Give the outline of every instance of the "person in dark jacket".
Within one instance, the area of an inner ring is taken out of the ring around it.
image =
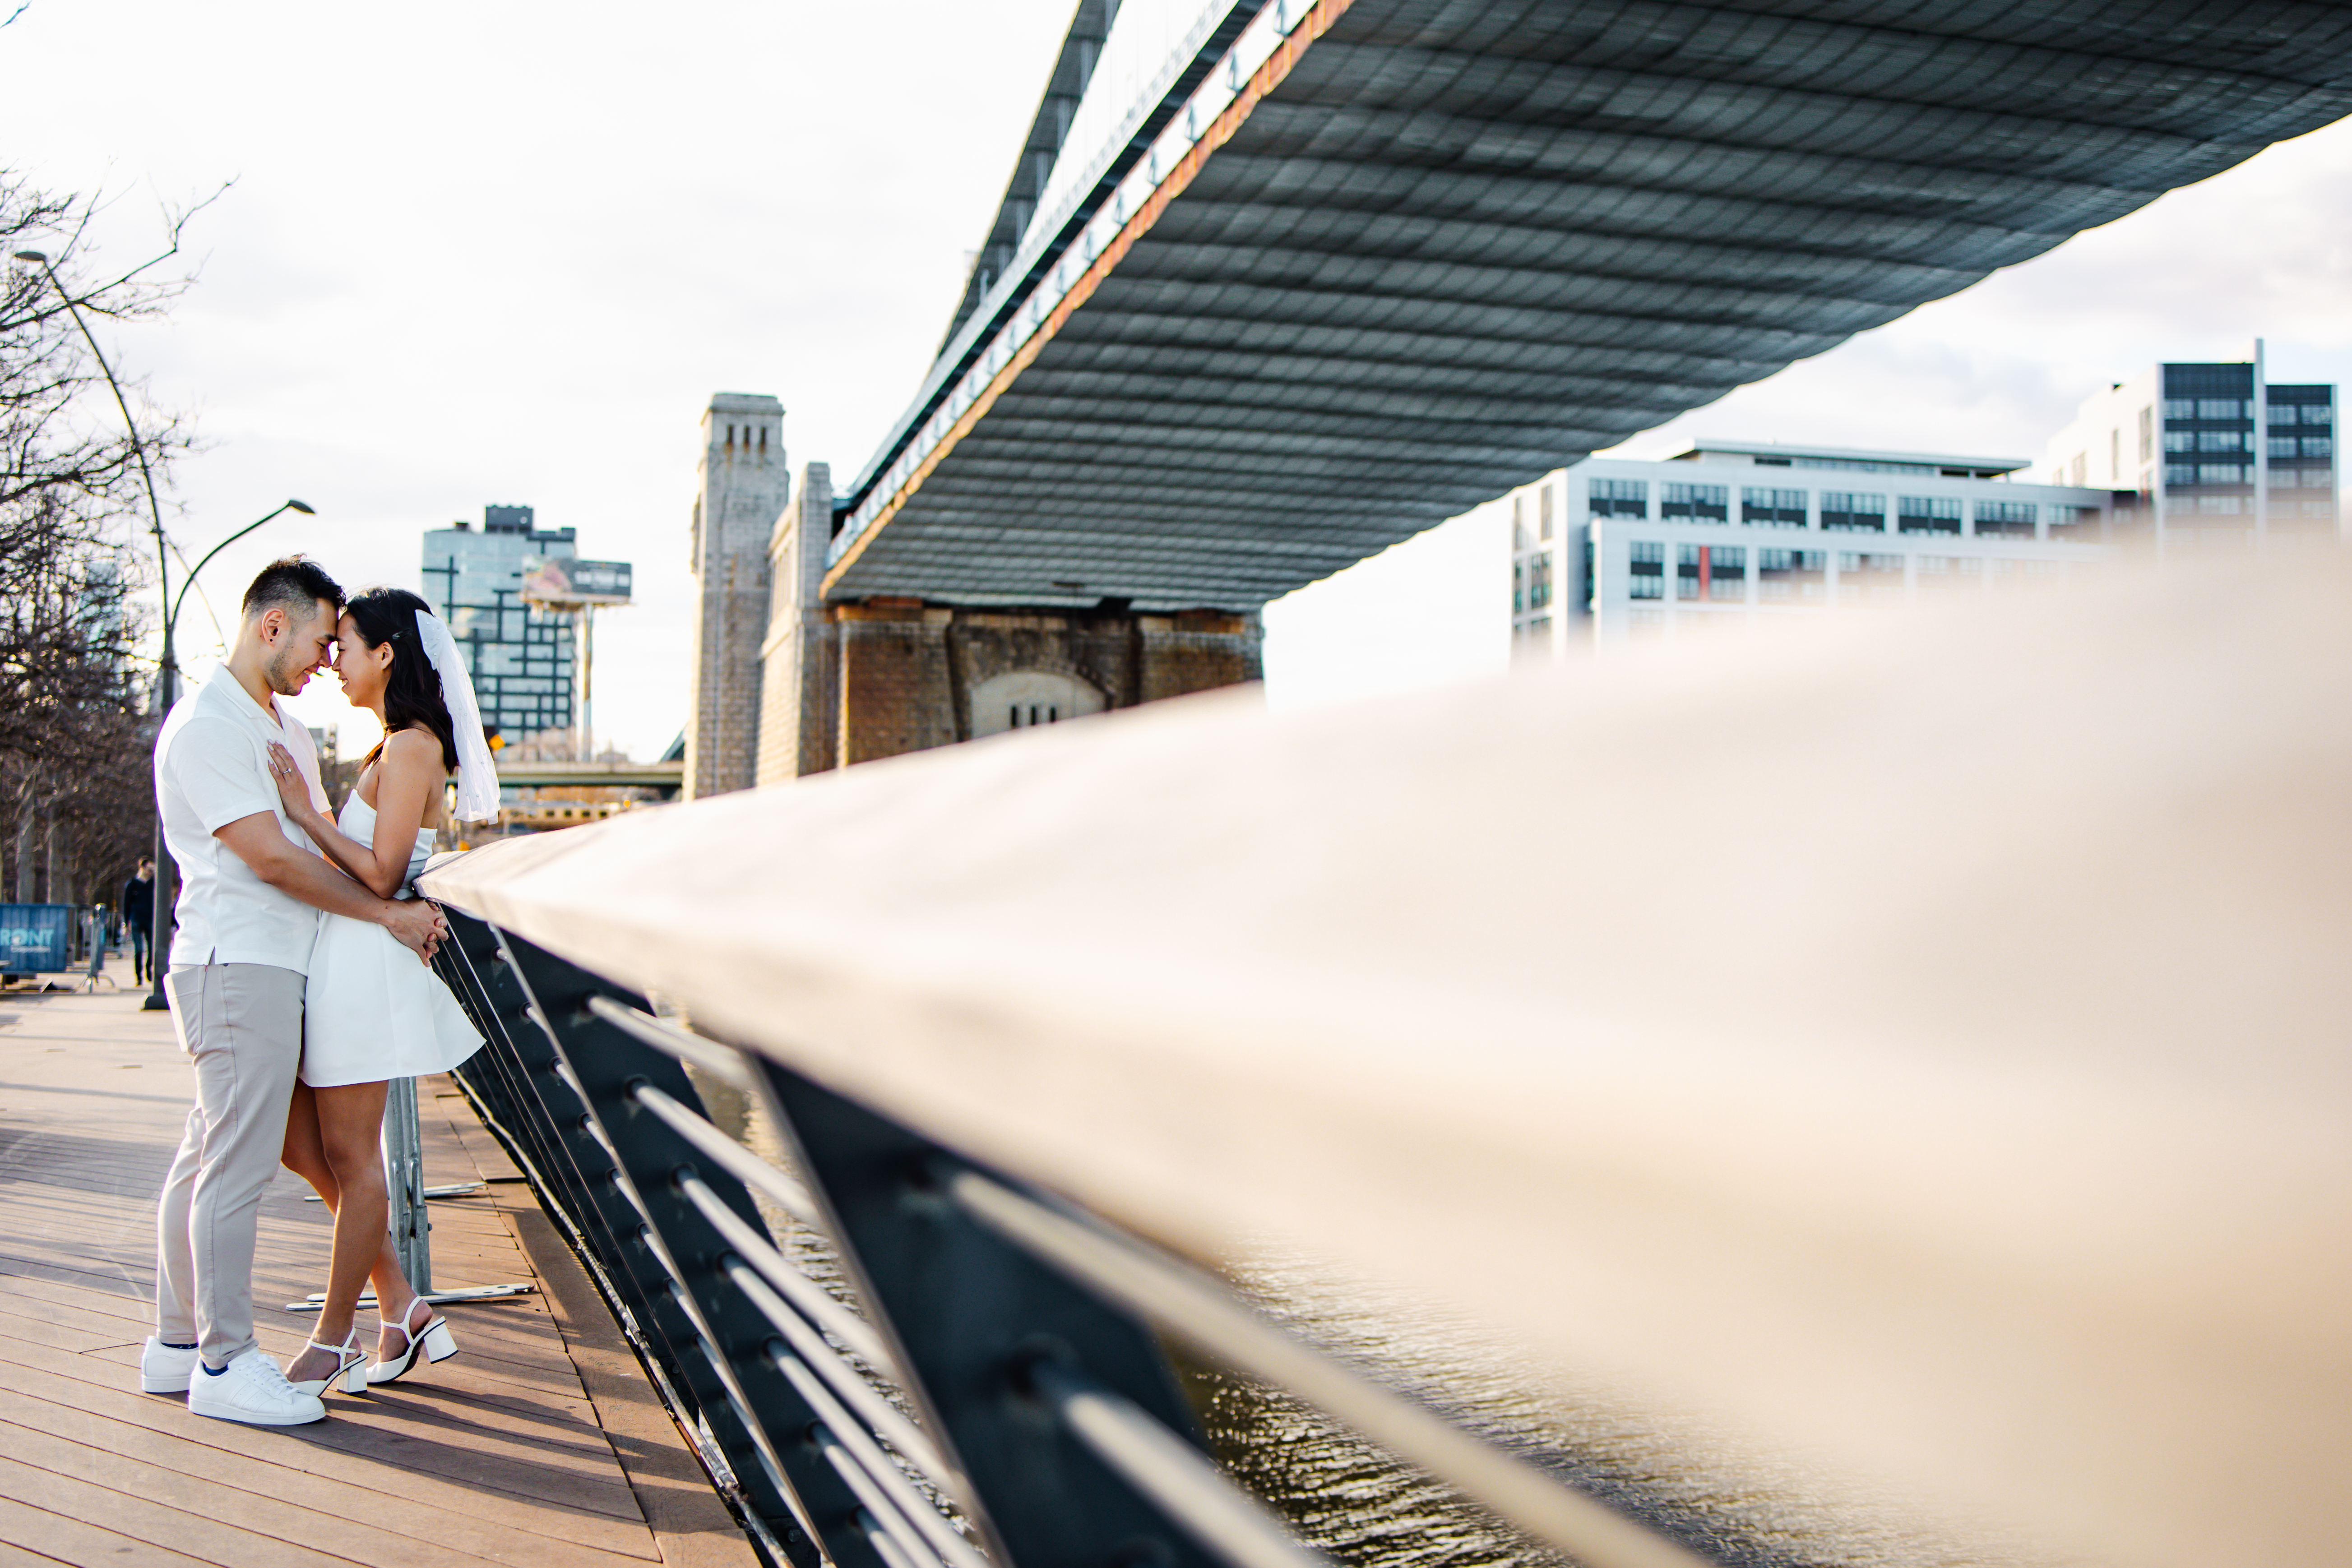
[[[150,857],[141,857],[135,874],[124,883],[121,897],[121,912],[133,948],[135,982],[147,984],[152,931],[154,863]]]

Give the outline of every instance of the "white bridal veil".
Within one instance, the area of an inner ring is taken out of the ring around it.
[[[415,613],[419,642],[439,677],[443,696],[453,724],[459,760],[455,816],[460,821],[491,821],[498,817],[500,786],[488,746],[485,739],[477,699],[457,643],[444,621],[426,610]]]

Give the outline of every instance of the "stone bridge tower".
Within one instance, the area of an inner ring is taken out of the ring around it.
[[[782,441],[782,405],[770,395],[723,393],[714,395],[703,419],[705,441],[691,531],[690,566],[698,581],[694,664],[690,667],[683,795],[691,798],[748,788],[754,783],[759,731],[762,641],[769,616],[769,540],[788,497],[789,475]]]

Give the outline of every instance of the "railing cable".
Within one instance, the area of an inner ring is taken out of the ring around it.
[[[824,1229],[816,1202],[804,1187],[762,1158],[657,1088],[644,1084],[635,1089],[635,1100],[733,1175],[770,1197],[796,1218],[822,1233]]]
[[[729,1277],[787,1339],[793,1351],[803,1362],[817,1368],[842,1398],[852,1405],[867,1426],[919,1468],[940,1482],[961,1481],[959,1472],[918,1427],[887,1401],[815,1333],[814,1330],[773,1292],[749,1262],[738,1261],[728,1268]]]
[[[1073,1217],[969,1169],[958,1169],[943,1184],[971,1217],[1202,1353],[1317,1405],[1391,1452],[1452,1485],[1529,1534],[1551,1542],[1593,1568],[1710,1568],[1704,1558],[1387,1389],[1264,1321],[1216,1281],[1142,1245]]]
[[[988,1568],[987,1560],[960,1534],[938,1509],[918,1492],[904,1473],[859,1426],[799,1357],[779,1348],[771,1359],[887,1496],[887,1501],[927,1540],[929,1552],[952,1568]]]
[[[798,1310],[852,1352],[898,1381],[904,1382],[889,1352],[875,1331],[796,1268],[770,1242],[719,1199],[717,1194],[697,1178],[683,1180],[680,1190],[706,1217]]]
[[[1333,1568],[1328,1560],[1297,1542],[1278,1521],[1224,1475],[1211,1459],[1130,1401],[1057,1362],[1041,1358],[1027,1368],[1028,1377],[1059,1419],[1101,1461],[1190,1531],[1202,1545],[1238,1568]]]
[[[610,996],[595,995],[588,998],[587,1010],[594,1016],[656,1049],[705,1070],[740,1089],[751,1090],[757,1087],[749,1068],[733,1048],[713,1042],[648,1013],[625,1005]]]
[[[937,1554],[926,1545],[920,1534],[887,1500],[879,1483],[829,1426],[820,1421],[809,1428],[808,1438],[857,1499],[866,1513],[877,1520],[885,1533],[903,1549],[910,1559],[926,1563],[938,1561]]]

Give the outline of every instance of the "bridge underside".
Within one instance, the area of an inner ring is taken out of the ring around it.
[[[2352,9],[2216,0],[1759,1],[1742,5],[1495,0],[1324,0],[1223,115],[1092,265],[1092,287],[1033,335],[909,476],[892,477],[929,411],[919,404],[848,498],[824,590],[830,599],[904,594],[971,604],[1255,607],[1540,474],[1752,382],[2352,110]]]

